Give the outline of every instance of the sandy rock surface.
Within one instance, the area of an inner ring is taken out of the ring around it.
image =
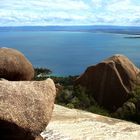
[[[53,116],[51,121],[44,132],[42,133],[43,137],[46,137],[46,140],[139,140],[140,138],[140,125],[135,124],[130,122],[120,120],[102,116],[100,115],[95,114],[82,111],[74,109],[70,109],[57,105],[56,104],[53,112]]]

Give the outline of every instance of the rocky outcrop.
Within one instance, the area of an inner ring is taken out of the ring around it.
[[[42,132],[49,122],[51,118],[52,111],[54,106],[54,100],[56,95],[56,91],[54,83],[51,79],[48,79],[44,81],[22,81],[18,82],[14,81],[15,82],[5,81],[0,81],[0,139],[5,140],[34,140],[35,138],[39,140],[41,138],[35,137],[41,133]]]
[[[53,140],[139,140],[140,138],[140,125],[137,125],[133,123],[117,119],[106,117],[92,113],[74,109],[68,109],[68,108],[57,105],[55,105],[51,121],[50,122],[46,129],[42,134],[46,140],[50,139]]]
[[[137,82],[138,84],[139,82],[139,74],[140,70],[126,57],[122,55],[115,55],[111,57],[96,65],[88,67],[86,71],[75,81],[76,85],[80,85],[86,88],[89,92],[91,97],[95,97],[93,98],[101,105],[111,110],[115,110],[119,107],[123,105],[124,102],[128,100],[130,96],[129,96],[133,90]]]
[[[0,78],[3,78],[11,81],[28,80],[28,81],[32,79],[34,76],[34,70],[32,64],[27,60],[23,54],[18,51],[14,49],[8,48],[0,48]]]

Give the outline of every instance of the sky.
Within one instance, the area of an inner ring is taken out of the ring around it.
[[[140,0],[0,0],[0,26],[31,26],[64,25],[109,25],[130,26],[140,26]]]

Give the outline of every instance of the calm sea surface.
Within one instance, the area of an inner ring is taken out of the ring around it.
[[[10,32],[0,32],[0,47],[8,47],[17,49],[23,53],[32,63],[36,67],[45,67],[51,69],[55,75],[59,75],[63,76],[70,75],[75,75],[83,73],[88,66],[93,65],[114,54],[123,54],[127,56],[138,66],[140,66],[140,38],[134,39],[136,38],[124,38],[131,35],[126,35],[106,33],[101,33],[79,32],[73,32],[43,31],[18,31],[16,32],[12,31]]]

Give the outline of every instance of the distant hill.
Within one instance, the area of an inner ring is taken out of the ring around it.
[[[101,32],[112,33],[125,34],[136,35],[140,35],[140,27],[130,26],[99,26],[95,25],[97,26],[22,26],[0,27],[0,31],[2,32],[3,31],[71,31],[92,32]]]

